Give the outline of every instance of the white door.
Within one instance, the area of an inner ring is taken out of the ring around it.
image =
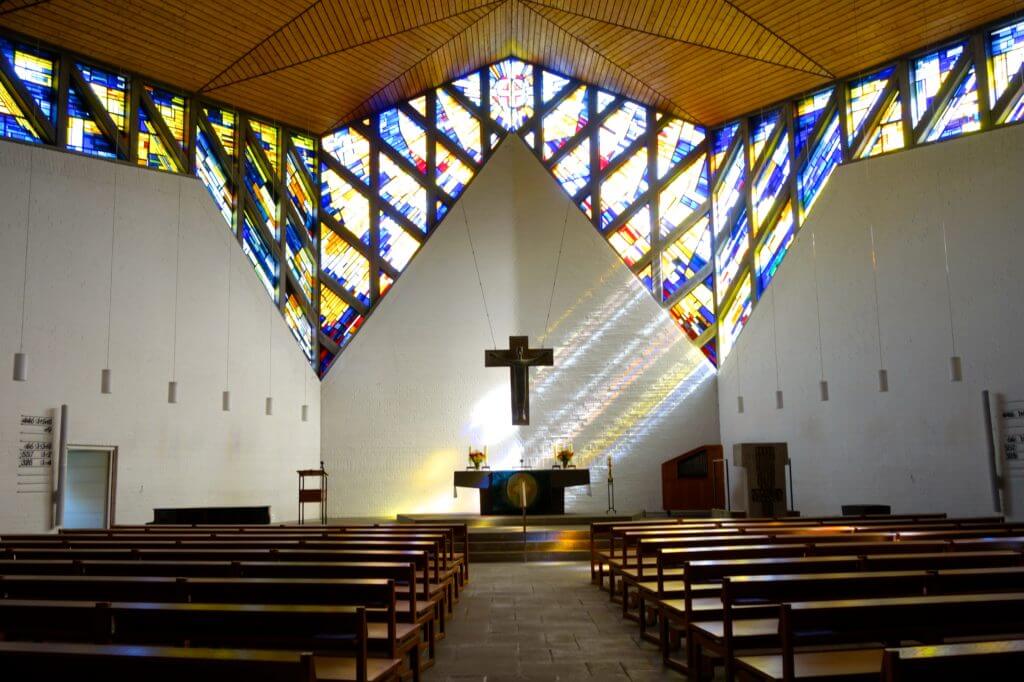
[[[106,447],[90,447],[68,446],[67,454],[63,512],[63,527],[91,529],[107,528],[110,521],[112,470],[114,449]]]

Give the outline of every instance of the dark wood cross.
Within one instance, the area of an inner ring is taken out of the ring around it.
[[[529,349],[528,336],[509,336],[509,350],[485,350],[485,367],[510,367],[512,421],[513,425],[529,425],[529,366],[553,366],[553,349]]]

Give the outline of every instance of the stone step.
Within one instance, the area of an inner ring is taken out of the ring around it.
[[[526,556],[528,562],[541,561],[589,561],[589,551],[574,550],[572,551],[527,551]],[[523,562],[523,551],[487,551],[475,553],[471,552],[471,563],[512,562]]]

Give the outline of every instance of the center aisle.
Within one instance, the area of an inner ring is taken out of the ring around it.
[[[471,580],[456,608],[456,617],[448,623],[450,639],[438,649],[437,664],[423,676],[426,682],[492,682],[508,680],[566,680],[587,679],[629,682],[684,679],[662,668],[660,652],[650,643],[638,644],[637,628],[621,616],[621,606],[609,603],[607,593],[592,588],[587,562],[553,562],[549,563],[473,563]]]

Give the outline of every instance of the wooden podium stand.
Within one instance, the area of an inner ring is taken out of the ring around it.
[[[299,483],[298,496],[298,524],[304,524],[304,504],[309,503],[318,503],[320,507],[320,525],[326,525],[327,474],[322,461],[319,469],[298,470]],[[306,478],[316,479],[318,485],[314,487],[305,487]]]

